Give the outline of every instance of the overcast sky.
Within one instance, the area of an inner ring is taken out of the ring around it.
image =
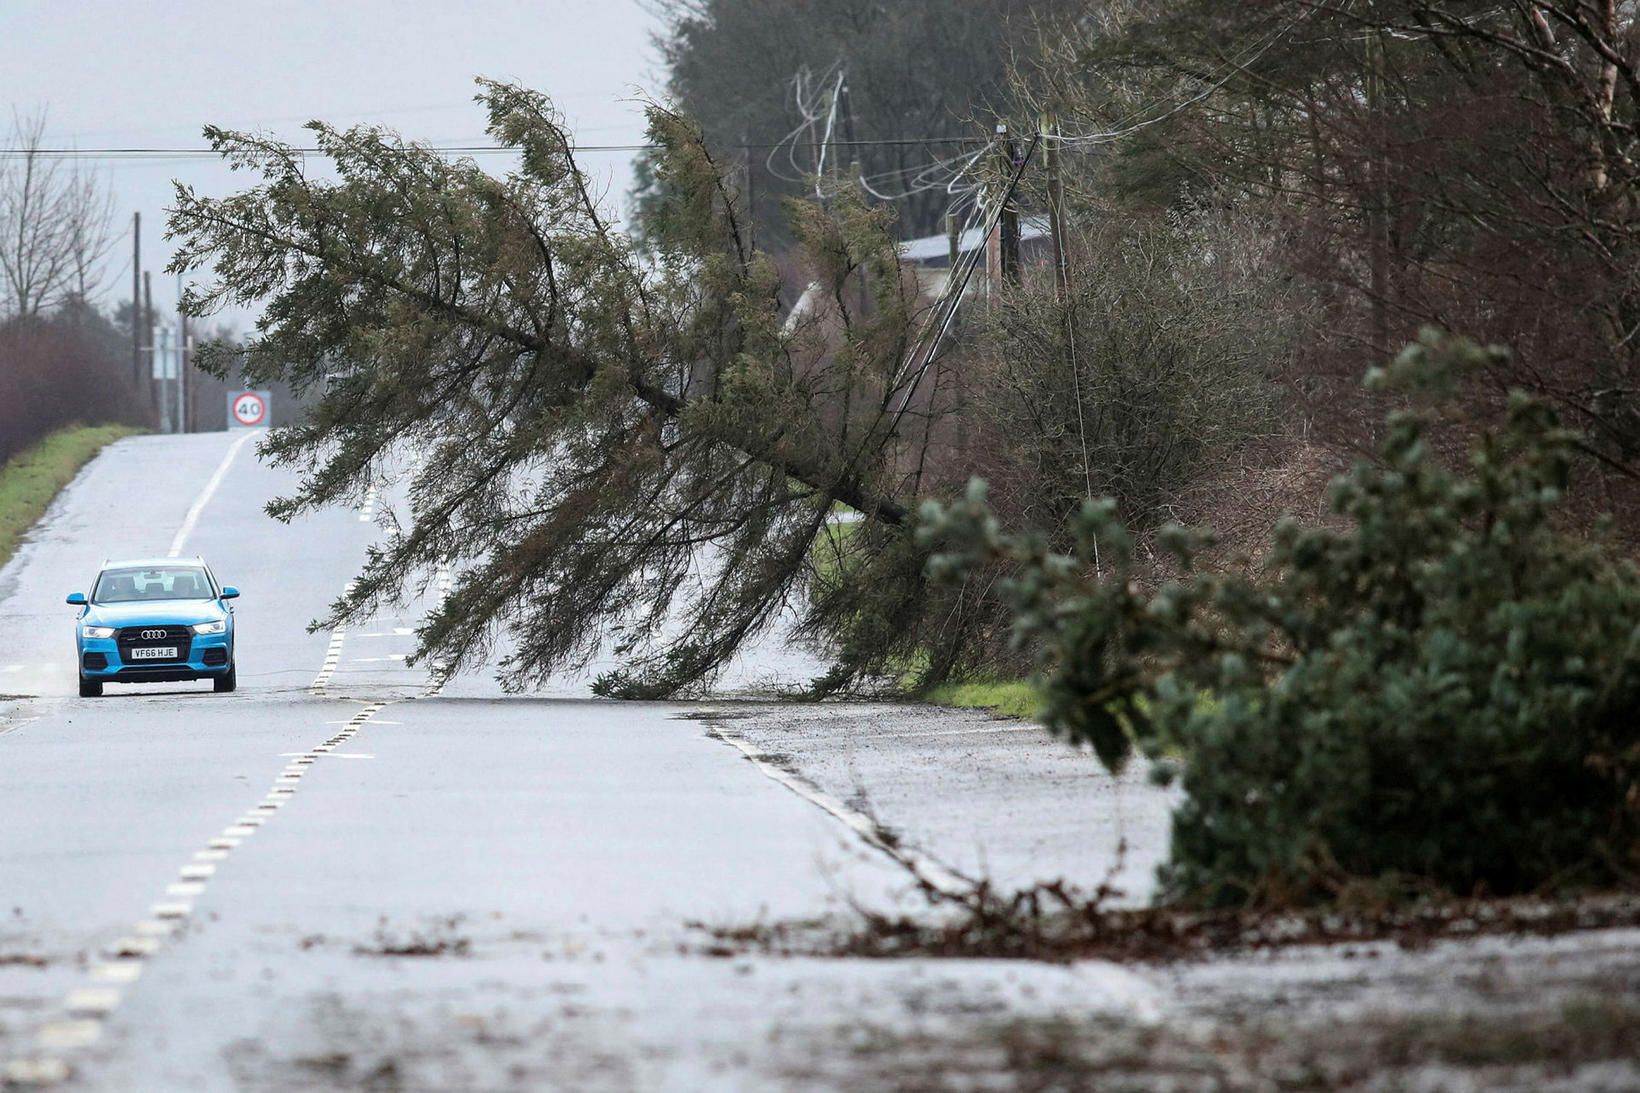
[[[48,141],[61,147],[200,147],[203,124],[270,132],[294,143],[310,143],[299,125],[313,117],[340,124],[381,123],[418,139],[441,143],[485,143],[482,111],[472,101],[474,76],[519,81],[550,94],[567,115],[581,145],[640,143],[644,123],[637,94],[660,93],[663,79],[650,39],[655,23],[636,0],[168,0],[162,3],[98,0],[0,0],[0,95],[11,110],[48,110]],[[206,194],[228,193],[247,182],[208,159],[156,158],[99,160],[94,164],[114,192],[122,243],[110,264],[103,304],[130,296],[130,213],[143,213],[143,267],[155,271],[155,307],[175,300],[175,279],[159,275],[170,253],[161,236],[173,177],[185,180]],[[613,206],[622,207],[630,182],[630,152],[586,152],[582,163],[595,171]]]

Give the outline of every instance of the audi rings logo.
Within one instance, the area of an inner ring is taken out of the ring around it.
[[[141,640],[163,640],[167,635],[166,629],[143,629],[140,634]]]

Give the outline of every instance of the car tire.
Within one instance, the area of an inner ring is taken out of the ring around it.
[[[215,693],[226,693],[235,691],[237,686],[236,665],[230,663],[229,670],[223,675],[213,678],[213,688]]]
[[[96,680],[88,680],[82,677],[79,681],[79,694],[81,698],[101,697],[103,693],[103,682]]]

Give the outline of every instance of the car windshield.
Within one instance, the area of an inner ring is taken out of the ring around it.
[[[100,574],[92,597],[95,602],[110,603],[171,599],[213,599],[211,584],[204,570],[196,566],[161,566],[149,568],[125,568],[105,570]]]

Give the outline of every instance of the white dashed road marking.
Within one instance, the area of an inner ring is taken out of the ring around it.
[[[440,559],[435,570],[435,586],[436,606],[441,607],[453,591],[453,575],[448,559]],[[421,697],[435,697],[439,695],[448,681],[445,671],[446,666],[443,661],[434,661],[432,665],[434,681]]]
[[[145,960],[154,955],[194,912],[194,899],[204,894],[222,862],[263,824],[277,816],[317,758],[372,759],[368,754],[334,752],[389,703],[371,701],[345,722],[326,722],[340,727],[321,743],[304,752],[280,755],[289,761],[276,776],[264,798],[191,855],[191,861],[179,867],[175,880],[165,886],[165,899],[150,906],[147,917],[134,923],[129,934],[109,942],[102,951],[107,960],[92,965],[86,973],[93,984],[70,991],[60,1004],[61,1018],[41,1026],[34,1037],[39,1056],[11,1059],[0,1072],[0,1086],[48,1086],[68,1081],[74,1073],[66,1054],[92,1046],[101,1038],[106,1020],[118,1009],[123,995],[113,984],[134,984],[141,977]],[[188,512],[170,546],[170,557],[179,556],[203,511],[220,486],[239,451],[256,433],[252,432],[234,442]],[[345,630],[339,626],[332,631],[323,666],[308,689],[321,696],[340,662]],[[440,565],[436,575],[440,603],[448,595],[452,583],[448,565]],[[379,491],[372,485],[359,518],[370,520]],[[21,672],[26,665],[5,665],[0,673]],[[412,631],[395,627],[392,635],[374,634],[368,636],[403,636]],[[373,659],[402,660],[402,656]]]
[[[93,1045],[99,1038],[102,1031],[102,1022],[92,1019],[53,1022],[43,1027],[36,1038],[41,1047],[59,1049],[71,1049]],[[33,1060],[34,1065],[49,1069],[50,1060]],[[60,1072],[66,1077],[69,1071],[64,1062]]]
[[[333,629],[322,667],[309,687],[311,693],[322,694],[334,674],[339,663],[345,636],[345,629],[339,626]],[[349,582],[346,589],[349,593],[355,588],[355,582]]]
[[[179,867],[176,880],[165,887],[166,900],[150,905],[149,917],[133,924],[130,935],[117,938],[103,948],[107,960],[93,965],[87,974],[94,985],[70,990],[61,1003],[62,1018],[40,1027],[34,1041],[42,1056],[12,1060],[0,1074],[0,1083],[31,1086],[54,1085],[70,1079],[73,1069],[63,1054],[98,1043],[106,1021],[118,1008],[123,998],[119,988],[107,984],[133,984],[141,977],[144,964],[194,911],[196,898],[203,895],[222,861],[250,835],[279,813],[316,757],[349,740],[388,703],[374,702],[367,704],[321,744],[308,751],[280,758],[293,759],[278,774],[266,797],[191,856],[193,860]]]
[[[100,981],[126,983],[135,982],[141,975],[144,966],[140,961],[132,959],[124,959],[112,962],[97,964],[91,970],[92,978]]]

